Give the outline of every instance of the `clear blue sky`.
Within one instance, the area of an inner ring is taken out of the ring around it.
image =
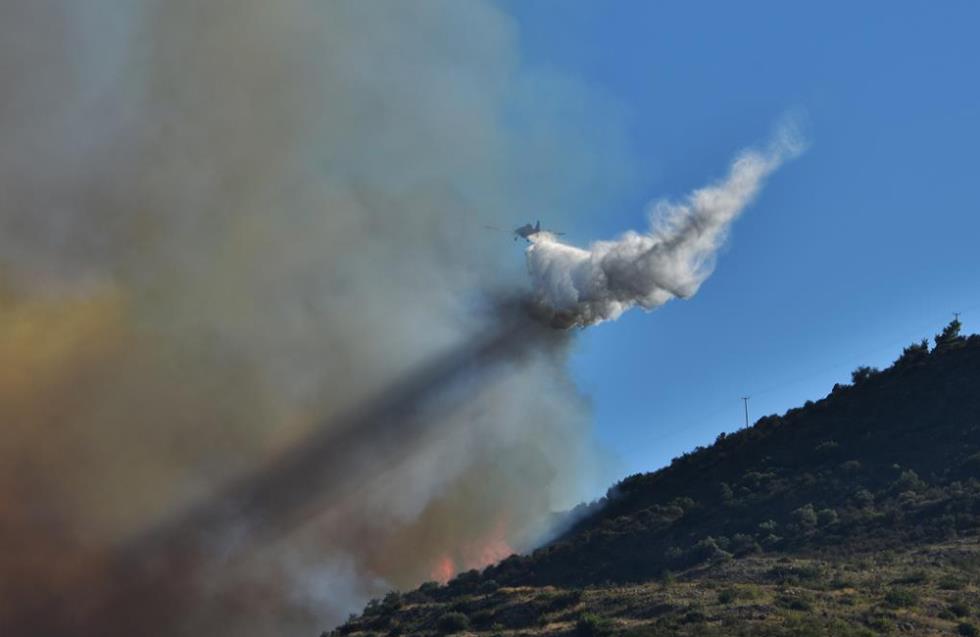
[[[598,442],[613,454],[617,475],[659,468],[675,456],[743,424],[741,395],[751,395],[750,420],[819,398],[860,364],[888,365],[907,343],[934,334],[960,310],[966,331],[980,331],[980,97],[980,3],[887,3],[681,2],[536,2],[503,4],[517,20],[525,59],[578,77],[614,97],[625,109],[638,182],[615,209],[602,210],[577,224],[575,240],[612,237],[629,228],[646,228],[644,205],[653,198],[679,196],[722,175],[738,149],[764,141],[778,119],[790,110],[805,113],[810,148],[804,156],[779,170],[739,221],[714,273],[692,301],[674,301],[650,315],[638,311],[583,333],[573,365],[577,380],[593,402]]]

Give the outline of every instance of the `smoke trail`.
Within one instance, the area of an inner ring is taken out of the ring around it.
[[[0,4],[0,76],[6,95],[0,113],[0,423],[0,632],[8,617],[44,617],[76,582],[108,577],[114,545],[171,520],[230,481],[237,482],[442,352],[455,351],[492,322],[480,301],[487,289],[514,289],[522,273],[505,248],[480,234],[481,220],[543,208],[575,212],[597,205],[621,177],[616,119],[588,88],[522,64],[515,27],[506,15],[484,2],[365,3],[361,2],[186,0],[42,0]],[[453,570],[479,565],[485,547],[525,547],[547,522],[549,511],[573,504],[597,468],[587,445],[588,411],[568,379],[560,353],[525,359],[508,374],[492,376],[449,410],[433,409],[432,431],[400,449],[397,461],[374,475],[354,469],[314,521],[249,561],[211,567],[192,600],[169,617],[186,634],[317,634],[387,588],[415,586],[447,562]],[[236,540],[234,530],[216,542],[214,561]]]
[[[690,298],[713,270],[715,253],[724,241],[731,223],[755,197],[767,177],[787,160],[797,156],[803,149],[802,141],[793,127],[785,125],[764,151],[746,150],[733,163],[726,178],[716,184],[696,190],[680,203],[662,201],[653,205],[650,215],[651,229],[645,234],[629,231],[617,240],[592,243],[588,250],[562,243],[553,235],[543,232],[531,236],[527,260],[535,291],[541,303],[556,310],[562,321],[572,325],[589,325],[618,318],[625,311],[636,305],[650,311],[673,298]]]

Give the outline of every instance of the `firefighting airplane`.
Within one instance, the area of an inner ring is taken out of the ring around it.
[[[553,235],[560,236],[564,235],[564,232],[556,232],[548,230],[542,230],[539,219],[534,225],[528,223],[513,229],[513,238],[515,241],[519,238],[523,238],[530,243],[532,236],[541,232],[546,232]],[[503,231],[503,230],[494,226],[484,226],[488,229]]]

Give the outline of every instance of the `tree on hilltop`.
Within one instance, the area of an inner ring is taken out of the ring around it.
[[[950,347],[956,344],[961,343],[965,340],[960,334],[960,330],[962,325],[958,318],[954,318],[943,330],[941,333],[935,336],[935,351],[941,351]]]

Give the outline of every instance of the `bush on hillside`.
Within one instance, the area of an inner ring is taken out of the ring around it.
[[[464,614],[460,612],[449,612],[442,615],[437,622],[437,627],[440,633],[445,634],[451,634],[464,631],[468,629],[470,625],[468,617]]]
[[[976,637],[980,634],[980,630],[975,625],[968,623],[960,623],[957,628],[958,634],[967,637]]]
[[[960,330],[962,325],[958,319],[954,319],[944,328],[942,332],[934,337],[935,345],[935,351],[941,351],[966,340],[960,334]]]
[[[818,522],[818,517],[813,505],[808,503],[792,512],[793,520],[803,528],[811,528],[816,526]]]
[[[929,347],[928,340],[924,339],[920,343],[911,345],[905,348],[899,358],[895,361],[894,366],[897,368],[905,368],[923,362],[928,358],[929,352]]]
[[[584,613],[576,623],[575,631],[576,637],[604,637],[612,632],[612,626],[610,621],[593,613]]]
[[[860,366],[852,372],[852,383],[855,385],[860,385],[879,373],[879,369],[868,366]]]

